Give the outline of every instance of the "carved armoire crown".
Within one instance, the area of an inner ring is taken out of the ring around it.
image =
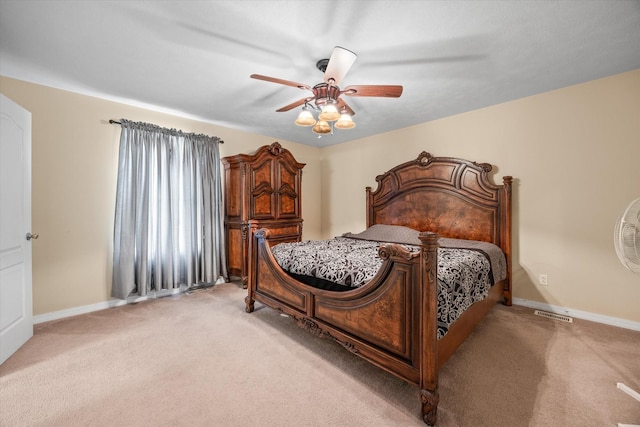
[[[289,151],[282,148],[278,142],[260,148],[253,154],[240,154],[223,158],[225,173],[225,215],[226,253],[229,276],[239,276],[246,288],[248,269],[248,255],[249,243],[255,230],[265,227],[270,229],[271,244],[300,241],[302,236],[301,193],[302,170],[305,164],[298,163]]]

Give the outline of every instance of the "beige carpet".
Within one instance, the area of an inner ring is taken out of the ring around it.
[[[364,362],[331,341],[318,338],[301,329],[292,320],[258,304],[254,314],[244,313],[244,291],[234,282],[201,291],[36,325],[34,338],[0,367],[0,426],[422,426],[417,387],[404,382]],[[534,316],[528,308],[497,306],[447,363],[440,374],[439,426],[615,426],[619,423],[640,424],[640,403],[616,387],[617,381],[640,391],[640,333],[578,320],[573,325]]]

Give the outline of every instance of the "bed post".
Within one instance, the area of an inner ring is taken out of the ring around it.
[[[437,408],[439,400],[438,385],[437,315],[437,268],[438,234],[431,232],[422,232],[419,236],[422,243],[421,248],[421,270],[420,274],[422,289],[422,305],[420,325],[421,333],[420,389],[423,421],[432,427],[437,421]]]
[[[248,256],[248,275],[247,282],[248,294],[245,300],[246,307],[245,310],[248,314],[254,311],[254,302],[253,293],[256,288],[255,284],[257,279],[256,275],[259,261],[258,255],[259,245],[257,239],[261,239],[268,238],[269,234],[269,229],[257,229],[258,225],[257,221],[251,220],[249,222],[249,228],[248,232],[250,233],[249,239]]]
[[[369,185],[366,188],[366,228],[368,228],[372,225],[372,216],[371,212],[373,204],[372,203],[372,189]]]
[[[501,231],[501,238],[505,240],[500,244],[505,254],[507,266],[506,265],[507,271],[504,287],[504,303],[507,307],[512,305],[512,249],[511,245],[512,219],[512,184],[513,178],[510,176],[503,176],[504,195],[504,199],[502,203],[504,219],[501,223],[503,228]]]

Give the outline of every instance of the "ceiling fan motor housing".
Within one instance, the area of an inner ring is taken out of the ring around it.
[[[336,103],[338,98],[340,94],[340,88],[335,85],[331,85],[327,83],[320,83],[314,86],[312,90],[315,96],[315,103],[318,107],[324,105],[328,103]]]

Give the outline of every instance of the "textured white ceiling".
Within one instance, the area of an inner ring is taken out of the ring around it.
[[[640,68],[640,1],[574,1],[281,1],[46,1],[0,0],[0,75],[164,111],[254,133],[315,146],[326,146],[385,132],[634,69]],[[299,109],[277,114],[275,110],[309,94],[297,88],[251,79],[248,75],[256,73],[311,85],[322,82],[322,73],[314,66],[319,59],[328,58],[337,44],[358,54],[358,58],[341,84],[391,84],[405,86],[401,98],[345,98],[355,112],[356,127],[319,138],[308,129],[293,125]]]

